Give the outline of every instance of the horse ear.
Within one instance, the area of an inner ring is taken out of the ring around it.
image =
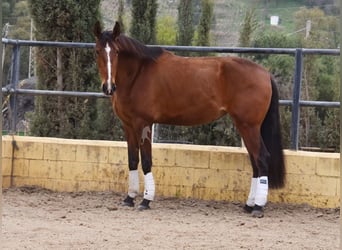
[[[95,24],[94,29],[93,31],[96,38],[100,38],[101,32],[102,34],[102,29],[101,25],[99,21],[98,20]]]
[[[117,36],[119,36],[121,32],[120,28],[121,30],[119,22],[118,23],[116,20],[115,25],[113,29],[113,36],[114,40]]]

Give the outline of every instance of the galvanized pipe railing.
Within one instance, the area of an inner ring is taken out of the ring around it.
[[[302,77],[303,58],[305,54],[312,54],[338,56],[340,54],[340,50],[336,49],[318,49],[296,48],[262,48],[228,47],[214,47],[192,46],[158,46],[167,50],[174,51],[228,53],[242,53],[265,54],[280,54],[295,55],[295,60],[294,79],[293,96],[293,100],[280,100],[280,105],[292,106],[291,135],[291,149],[297,150],[298,147],[300,109],[301,106],[312,107],[327,107],[340,108],[340,102],[308,101],[300,100]],[[96,45],[93,43],[67,42],[39,41],[18,40],[2,38],[2,43],[6,45],[13,45],[12,63],[12,72],[10,88],[2,88],[2,93],[6,95],[10,95],[10,105],[12,114],[12,132],[15,132],[16,116],[16,95],[43,95],[66,96],[92,97],[97,98],[106,98],[105,94],[90,92],[64,91],[42,90],[17,89],[17,85],[19,81],[20,59],[20,46],[52,47],[71,48],[87,48],[91,49]],[[155,45],[147,45],[150,47],[155,47]]]

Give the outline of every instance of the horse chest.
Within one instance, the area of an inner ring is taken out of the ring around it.
[[[149,109],[147,104],[140,101],[131,97],[132,96],[128,96],[124,95],[126,96],[117,96],[112,100],[113,102],[113,107],[116,114],[122,121],[126,121],[128,122],[138,118],[144,118]]]

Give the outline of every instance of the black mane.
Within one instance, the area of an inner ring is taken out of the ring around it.
[[[156,60],[164,51],[162,48],[158,47],[149,47],[138,41],[132,38],[126,36],[122,34],[121,34],[117,37],[116,37],[114,42],[117,46],[119,50],[119,53],[123,53],[143,59],[147,59]],[[112,38],[113,36],[111,31],[106,31],[102,33],[102,46],[105,46],[106,42],[112,43],[113,42]]]

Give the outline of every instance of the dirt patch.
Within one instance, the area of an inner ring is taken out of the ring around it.
[[[157,197],[156,201],[151,204],[152,209],[141,212],[134,208],[122,207],[120,203],[126,195],[109,192],[58,193],[34,187],[26,187],[3,190],[2,249],[155,249],[339,249],[339,209],[317,209],[306,205],[268,204],[265,210],[265,217],[261,219],[253,218],[243,212],[241,203],[206,201]]]

